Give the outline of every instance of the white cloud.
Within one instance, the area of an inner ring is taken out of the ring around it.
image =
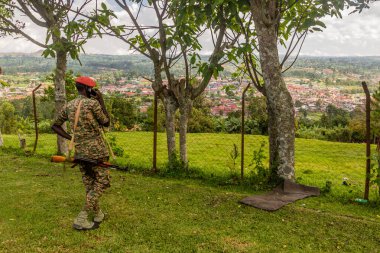
[[[346,56],[348,55],[357,56],[380,55],[380,47],[378,46],[380,42],[380,3],[374,3],[369,10],[364,10],[361,14],[356,13],[349,15],[346,12],[343,19],[329,18],[324,19],[327,27],[324,31],[311,34],[307,37],[303,48],[301,52],[304,55],[337,56]]]

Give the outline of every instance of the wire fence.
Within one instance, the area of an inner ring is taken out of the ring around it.
[[[365,152],[365,144],[352,144],[303,139],[296,139],[295,165],[296,177],[299,182],[324,188],[329,180],[337,190],[342,194],[346,192],[355,192],[359,195],[364,186],[366,157]],[[208,178],[240,178],[241,161],[240,144],[241,136],[237,134],[197,133],[189,133],[188,138],[188,147],[189,169],[198,171]],[[106,134],[113,147],[117,156],[116,163],[127,164],[133,168],[138,169],[151,170],[153,166],[153,132],[110,132]],[[264,167],[268,167],[268,136],[247,135],[245,137],[244,172],[247,179],[258,170],[261,162]],[[56,136],[52,134],[41,134],[37,145],[36,154],[48,159],[52,155],[56,153]],[[166,170],[168,159],[165,133],[157,133],[157,168],[161,171]],[[18,135],[3,135],[3,146],[0,152],[7,153],[15,150],[21,150]],[[31,153],[34,145],[35,135],[29,134],[20,137],[25,139],[25,153]],[[262,156],[258,158],[259,149],[262,148]]]

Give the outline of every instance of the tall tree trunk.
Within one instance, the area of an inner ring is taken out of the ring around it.
[[[3,145],[3,139],[1,131],[1,128],[0,131],[0,147],[4,146]],[[0,72],[1,75],[1,71]],[[1,67],[0,69],[1,70]]]
[[[191,109],[193,104],[193,101],[189,99],[184,99],[184,103],[180,103],[179,109],[180,113],[180,123],[179,127],[180,143],[180,155],[181,161],[184,167],[187,168],[188,166],[187,145],[187,136],[188,120],[191,113]]]
[[[295,118],[294,107],[292,99],[284,81],[279,60],[277,41],[277,29],[274,21],[270,24],[264,23],[263,18],[268,17],[263,13],[254,13],[254,18],[255,26],[258,36],[258,41],[260,56],[260,60],[265,86],[267,100],[269,129],[270,155],[270,165],[272,176],[272,180],[284,179],[295,180],[294,163],[295,122]]]
[[[58,113],[59,113],[66,103],[65,79],[65,75],[67,67],[67,53],[63,51],[57,51],[56,54],[56,66],[54,83],[55,89],[55,116],[57,117]],[[58,147],[57,153],[60,154],[66,154],[68,153],[68,149],[66,140],[58,135],[57,136],[57,149]],[[62,127],[66,130],[66,126],[65,123]]]
[[[176,146],[175,125],[175,113],[178,108],[177,103],[173,97],[172,96],[168,96],[164,98],[165,114],[166,118],[165,123],[167,139],[168,159],[169,163],[171,163],[175,157],[176,153]]]

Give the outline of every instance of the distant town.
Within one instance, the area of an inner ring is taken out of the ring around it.
[[[364,95],[361,85],[361,81],[367,81],[372,92],[377,89],[380,78],[380,57],[300,57],[294,66],[288,71],[284,73],[285,82],[293,98],[296,112],[303,110],[314,112],[322,112],[329,104],[350,111],[364,104]],[[97,81],[101,91],[107,94],[118,94],[126,98],[139,100],[140,112],[146,112],[152,102],[153,92],[150,82],[142,77],[152,75],[150,62],[142,56],[134,55],[122,56],[82,55],[83,66],[74,61],[69,61],[69,67],[72,71],[72,75],[83,74],[93,76]],[[52,81],[47,78],[52,73],[54,65],[52,59],[45,59],[35,55],[0,55],[0,65],[3,69],[3,73],[0,77],[0,81],[9,84],[4,86],[0,82],[0,98],[9,100],[20,99],[30,96],[32,91],[38,84],[43,83],[37,94],[43,95],[44,89],[52,85]],[[249,81],[244,80],[240,83],[229,78],[234,71],[234,66],[226,64],[224,71],[219,79],[212,79],[204,93],[212,104],[211,111],[214,115],[226,116],[228,113],[240,110],[242,93]],[[174,71],[176,76],[182,76],[182,68],[179,64]],[[260,92],[253,90],[253,96],[261,96]]]
[[[338,87],[330,87],[311,82],[307,79],[300,79],[287,77],[285,80],[292,97],[296,105],[296,111],[303,109],[310,111],[323,111],[330,103],[337,107],[352,111],[358,106],[362,106],[364,102],[364,94],[360,93],[349,94],[344,90]],[[211,100],[213,105],[211,109],[212,114],[216,115],[225,116],[229,113],[240,110],[241,106],[241,95],[248,82],[244,80],[240,85],[237,81],[225,79],[211,80],[205,92],[205,96]],[[101,91],[105,94],[120,94],[126,98],[147,97],[153,97],[154,93],[152,88],[150,82],[144,79],[131,79],[122,78],[115,83],[108,83],[101,85]],[[31,95],[32,91],[41,81],[37,79],[30,79],[28,85],[11,85],[7,87],[0,87],[0,99],[14,100],[15,99],[21,99]],[[140,106],[140,112],[146,112],[148,107],[152,104],[148,100]],[[37,92],[38,95],[43,95],[43,90],[52,84],[44,84]],[[225,90],[227,86],[236,87],[228,92]],[[259,92],[255,91],[254,96],[262,96]]]

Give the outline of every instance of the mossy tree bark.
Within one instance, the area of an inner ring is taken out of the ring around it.
[[[295,138],[295,115],[293,102],[282,75],[282,71],[278,51],[277,20],[273,17],[277,17],[276,1],[269,1],[272,2],[265,6],[258,4],[263,2],[251,0],[251,5],[255,27],[258,37],[258,41],[260,60],[266,95],[268,112],[270,156],[270,164],[272,180],[282,179],[295,180],[294,160]]]
[[[56,65],[54,81],[55,98],[55,116],[57,117],[58,114],[66,104],[65,76],[67,67],[67,51],[57,51],[56,60]],[[58,135],[57,134],[57,154],[67,154],[68,151],[67,140]],[[66,125],[61,126],[66,130]]]

